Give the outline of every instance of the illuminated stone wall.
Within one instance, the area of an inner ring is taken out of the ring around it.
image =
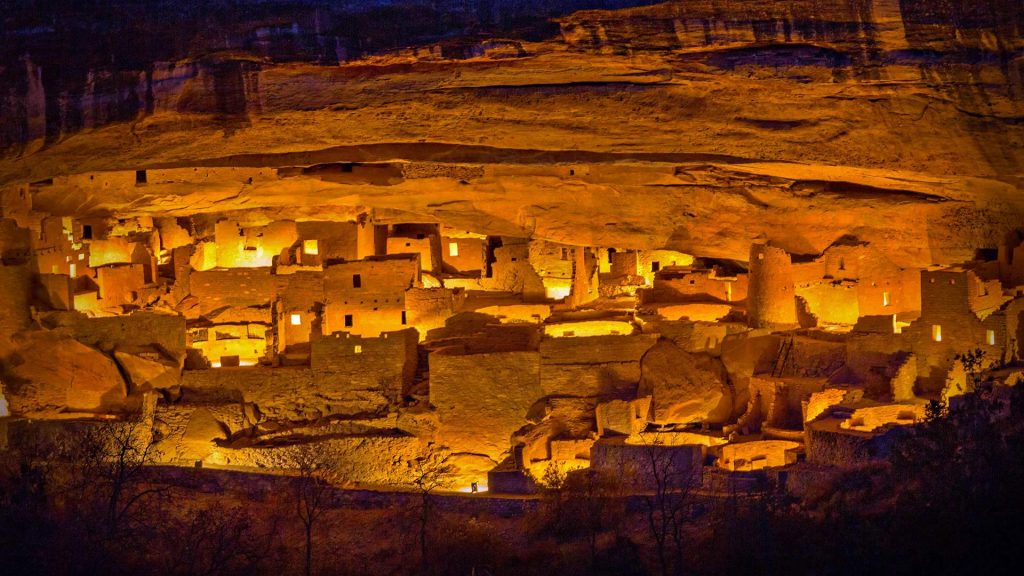
[[[748,297],[748,276],[742,273],[736,277],[719,277],[711,270],[694,270],[689,272],[675,273],[670,271],[655,276],[653,280],[653,289],[638,291],[642,303],[683,301],[701,299],[711,299],[723,302],[741,302]]]
[[[315,339],[312,343],[311,365],[317,385],[335,391],[347,389],[356,390],[376,390],[387,396],[390,401],[398,401],[412,382],[418,360],[417,349],[418,335],[412,328],[403,331],[382,333],[378,338],[366,338],[350,334],[337,333]]]
[[[456,295],[453,290],[445,288],[412,288],[405,293],[405,305],[408,323],[419,331],[421,338],[426,336],[430,330],[444,326],[447,319],[453,315],[459,303],[463,300],[462,295]]]
[[[396,257],[340,263],[327,267],[324,272],[325,334],[342,331],[367,336],[376,336],[382,332],[400,330],[407,326],[408,318],[403,322],[405,314],[405,291],[419,283],[418,257]]]
[[[783,250],[766,244],[755,244],[751,246],[749,262],[749,285],[747,301],[747,309],[749,322],[752,327],[766,327],[780,325],[793,325],[797,323],[793,276],[790,255]]]
[[[134,303],[137,298],[139,290],[146,284],[145,275],[145,266],[138,264],[129,264],[127,265],[111,265],[97,268],[95,280],[99,288],[99,296],[102,301],[101,305],[107,308],[121,306]]]
[[[521,293],[525,299],[534,301],[546,299],[546,291],[542,280],[533,267],[529,264],[529,246],[524,242],[506,244],[494,250],[494,261],[491,266],[492,270],[492,277],[480,282],[486,289],[517,293]]]
[[[955,356],[979,348],[986,352],[986,363],[994,362],[1002,357],[1007,340],[1007,323],[1005,313],[990,314],[983,321],[972,311],[972,283],[977,281],[973,273],[961,269],[921,270],[922,302],[921,316],[902,332],[907,346],[913,351],[918,360],[919,392],[936,393],[942,389]]]
[[[190,294],[197,299],[200,312],[204,314],[225,307],[267,306],[274,299],[277,279],[271,274],[271,268],[238,268],[236,269],[219,269],[203,271],[192,270],[189,280]]]
[[[487,246],[486,239],[448,236],[441,236],[441,257],[444,271],[463,274],[478,273],[484,270],[487,253]]]
[[[603,336],[572,338],[544,338],[540,344],[540,383],[545,395],[584,396],[635,396],[640,376],[640,361],[643,355],[658,339],[657,335],[640,334],[629,336]]]
[[[301,271],[292,274],[276,276],[277,283],[276,292],[279,298],[278,313],[279,346],[282,351],[289,346],[307,344],[315,332],[322,330],[322,321],[319,314],[324,298],[324,273]]]
[[[138,311],[128,315],[113,317],[91,318],[72,313],[51,313],[45,321],[59,331],[66,331],[68,335],[85,344],[107,350],[123,347],[154,345],[166,352],[171,358],[183,359],[185,355],[185,319],[176,315],[144,311]]]
[[[540,354],[536,352],[507,352],[458,355],[441,351],[430,354],[430,403],[436,408],[440,423],[437,436],[438,442],[457,452],[484,454],[496,461],[509,451],[512,434],[527,423],[526,417],[530,408],[546,394],[540,385]]]
[[[317,387],[315,371],[307,367],[286,367],[271,369],[256,367],[242,367],[201,370],[186,370],[182,376],[183,400],[189,402],[241,404],[244,410],[249,405],[249,413],[254,420],[248,423],[274,422],[283,424],[313,420],[327,416],[350,416],[378,410],[387,405],[386,399],[377,392],[356,391],[349,387]]]
[[[318,255],[321,261],[340,260],[355,260],[359,258],[358,242],[359,232],[359,225],[354,222],[296,222],[296,228],[299,241],[316,240]]]
[[[703,451],[701,445],[671,445],[653,444],[630,444],[619,438],[613,439],[601,439],[591,447],[591,468],[597,471],[609,474],[622,481],[627,489],[640,490],[653,490],[668,479],[671,483],[670,489],[678,489],[686,486],[699,484],[701,477]]]

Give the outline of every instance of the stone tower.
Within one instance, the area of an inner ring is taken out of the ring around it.
[[[751,246],[749,265],[749,288],[747,301],[748,319],[749,325],[755,328],[797,324],[796,305],[791,257],[785,250],[762,243],[756,243]]]

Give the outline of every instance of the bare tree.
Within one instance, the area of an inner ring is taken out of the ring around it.
[[[679,575],[683,573],[683,533],[689,513],[690,502],[693,490],[697,483],[700,468],[693,460],[688,451],[676,446],[665,445],[657,433],[641,432],[638,436],[644,447],[641,474],[646,487],[643,498],[648,528],[655,545],[662,576]]]
[[[184,518],[176,519],[173,510],[163,515],[164,523],[161,533],[166,544],[163,573],[172,576],[212,576],[226,574],[259,573],[267,569],[267,562],[274,552],[273,544],[277,534],[277,515],[258,517],[239,507],[228,507],[216,504],[189,512]]]
[[[95,425],[83,425],[73,434],[64,434],[58,444],[59,458],[69,466],[65,497],[76,500],[75,504],[98,506],[98,518],[108,538],[116,538],[140,516],[139,512],[150,499],[166,491],[168,487],[146,480],[145,467],[155,463],[159,455],[151,428],[143,419],[134,418],[124,421],[110,421]]]
[[[295,511],[303,526],[305,538],[305,569],[304,573],[308,576],[312,575],[313,553],[313,529],[329,505],[332,486],[338,479],[337,469],[334,463],[324,450],[309,444],[303,444],[294,448],[291,467],[297,474],[292,483]]]
[[[422,574],[429,574],[430,570],[429,553],[429,528],[433,513],[432,502],[434,492],[440,489],[450,487],[454,479],[455,467],[449,463],[449,454],[432,454],[420,457],[412,461],[415,475],[413,481],[420,497],[418,532],[420,552],[421,570]]]

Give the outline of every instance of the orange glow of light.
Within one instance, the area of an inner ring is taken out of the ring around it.
[[[545,325],[544,332],[546,336],[555,337],[580,337],[614,335],[632,335],[636,327],[628,321],[595,320],[590,321],[569,322]]]
[[[132,255],[135,245],[124,238],[112,238],[105,240],[94,240],[89,243],[89,266],[96,267],[112,264],[126,264],[132,262]]]
[[[562,300],[570,295],[571,291],[571,286],[550,286],[546,288],[546,295],[548,299],[555,300]]]
[[[310,255],[318,255],[318,240],[312,239],[314,240],[303,240],[303,253]]]

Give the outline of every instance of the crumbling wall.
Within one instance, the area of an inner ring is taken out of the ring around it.
[[[144,311],[138,311],[131,314],[122,316],[90,318],[78,313],[55,313],[45,317],[44,324],[83,343],[107,351],[122,347],[132,347],[154,345],[166,352],[171,358],[182,359],[185,354],[185,320],[181,316]]]
[[[481,238],[441,236],[441,254],[444,271],[463,274],[474,273],[479,273],[484,269],[487,250],[486,240]]]
[[[344,260],[355,260],[359,258],[358,244],[359,232],[359,225],[355,222],[306,221],[295,223],[299,240],[317,240],[317,251],[321,261]]]
[[[0,339],[6,339],[16,332],[27,327],[30,322],[29,306],[32,282],[32,274],[28,264],[16,264],[14,265],[0,265],[0,292],[3,296],[0,300]]]
[[[287,346],[309,343],[315,325],[319,323],[318,313],[324,300],[324,277],[322,272],[314,271],[300,271],[292,274],[276,276],[277,283],[276,290],[279,300],[278,311],[280,315],[278,330],[283,332],[282,345]],[[319,330],[321,326],[315,326]]]
[[[735,277],[719,277],[711,270],[693,270],[685,273],[661,273],[653,278],[652,289],[639,292],[642,303],[665,302],[680,302],[711,299],[723,302],[740,302],[748,298],[748,275],[742,274]]]
[[[312,344],[311,367],[314,373],[314,381],[317,387],[337,391],[345,389],[356,390],[377,390],[394,402],[410,385],[416,370],[418,336],[414,329],[384,333],[379,338],[367,338],[345,333],[337,333],[315,339]]]
[[[121,306],[135,302],[138,296],[138,292],[145,284],[145,266],[140,264],[102,266],[96,269],[96,282],[99,287],[100,304],[106,308]]]
[[[416,327],[421,334],[425,334],[430,330],[444,326],[446,320],[455,313],[457,298],[453,290],[445,288],[412,288],[405,293],[405,308],[407,312],[407,320],[409,325]]]
[[[233,268],[235,269],[193,270],[189,277],[190,294],[197,298],[200,312],[204,314],[226,307],[268,306],[275,297],[277,280],[271,273],[271,268]]]
[[[181,383],[184,401],[206,403],[241,403],[253,416],[255,423],[268,422],[282,423],[312,421],[329,416],[351,416],[379,411],[386,408],[387,400],[378,392],[354,391],[349,388],[318,387],[315,382],[315,372],[307,367],[281,367],[277,368],[241,367],[183,371]]]

